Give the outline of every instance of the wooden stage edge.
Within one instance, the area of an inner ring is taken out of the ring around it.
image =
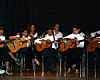
[[[22,73],[13,73],[13,75],[8,75],[10,76],[7,75],[1,76],[0,80],[100,80],[100,79],[99,75],[95,77],[94,75],[89,75],[88,78],[89,79],[87,79],[80,77],[80,74],[70,73],[66,73],[65,76],[63,72],[62,75],[57,75],[57,73],[45,73],[45,74],[43,77],[40,72],[36,72],[36,74],[35,74],[32,72],[24,72]]]

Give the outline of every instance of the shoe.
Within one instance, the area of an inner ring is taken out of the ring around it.
[[[0,69],[0,75],[5,73],[5,70]]]
[[[72,67],[72,69],[75,69],[76,65],[77,64],[73,64]]]
[[[71,68],[68,68],[67,73],[70,73],[71,72]]]
[[[77,69],[76,68],[75,73],[79,73],[79,70]]]
[[[11,72],[6,71],[5,73],[10,76],[11,75],[13,75],[13,73]]]
[[[39,67],[40,63],[36,58],[35,60],[36,63]]]
[[[32,59],[32,64],[35,64],[36,63],[39,67],[40,63],[36,58],[34,59]]]

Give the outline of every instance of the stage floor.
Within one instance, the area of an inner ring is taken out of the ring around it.
[[[32,72],[24,72],[22,73],[14,73],[14,74],[9,76],[7,75],[1,76],[0,80],[100,80],[100,78],[98,74],[95,78],[95,74],[94,76],[93,74],[88,76],[88,79],[84,79],[80,77],[80,74],[70,73],[67,74],[67,72],[64,76],[63,72],[61,76],[59,75],[56,74],[58,73],[45,73],[44,77],[43,75],[42,77],[40,72],[37,72],[34,76],[34,73]]]

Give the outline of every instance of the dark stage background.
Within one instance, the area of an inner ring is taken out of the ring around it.
[[[48,27],[48,25],[50,25],[54,23],[60,23],[61,25],[61,27],[62,31],[67,33],[68,32],[71,30],[72,25],[76,24],[80,24],[81,23],[80,14],[80,0],[67,0],[69,1],[64,0],[67,2],[61,1],[47,1],[49,0],[44,1],[40,0],[41,1],[35,0],[0,0],[0,24],[1,24],[5,25],[7,32],[10,34],[14,32],[20,31],[23,25],[26,24],[34,23],[38,24],[39,30],[44,31],[45,31],[46,27]],[[82,29],[86,31],[93,31],[95,27],[95,25],[92,25],[82,24]],[[90,30],[89,27],[92,27]]]

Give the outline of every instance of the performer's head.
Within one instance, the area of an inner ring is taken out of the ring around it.
[[[78,34],[80,31],[80,26],[78,25],[74,25],[72,29],[72,30],[74,34]]]
[[[54,27],[54,29],[55,31],[59,31],[60,25],[59,24],[55,24]]]
[[[4,34],[4,30],[3,26],[0,26],[0,35],[3,35]]]
[[[48,28],[47,33],[49,35],[53,35],[53,32],[52,28]]]
[[[32,24],[30,27],[30,32],[31,32],[35,33],[37,29],[35,24]]]
[[[25,30],[22,32],[22,36],[28,36],[28,32],[29,31]]]

